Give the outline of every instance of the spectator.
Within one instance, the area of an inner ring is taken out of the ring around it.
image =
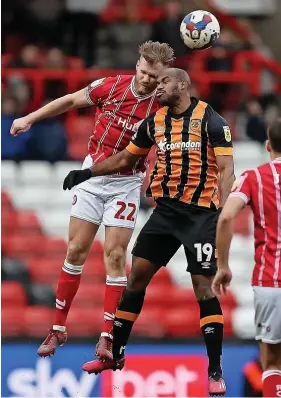
[[[42,66],[46,69],[55,70],[62,70],[67,69],[67,63],[66,58],[64,54],[60,49],[56,48],[51,48],[47,53]],[[45,98],[50,98],[54,99],[62,96],[66,94],[66,89],[64,81],[55,79],[56,80],[48,80],[45,84]]]
[[[164,2],[164,17],[160,19],[153,23],[152,28],[152,35],[151,39],[154,41],[165,42],[169,44],[174,50],[177,58],[184,56],[187,52],[186,47],[181,39],[180,34],[179,28],[181,23],[184,16],[182,12],[181,4],[179,0],[168,0]]]
[[[15,138],[10,135],[10,130],[12,123],[15,118],[19,116],[20,112],[20,106],[19,102],[16,97],[9,95],[2,97],[2,104],[1,127],[2,132],[1,135],[1,146],[2,150],[1,153],[2,159],[22,160],[28,157],[27,144],[30,138],[30,132],[26,132],[25,134],[21,134]]]
[[[110,51],[112,67],[122,69],[134,69],[138,58],[138,53],[136,50],[140,44],[148,40],[151,35],[151,27],[148,20],[142,18],[146,15],[149,15],[150,11],[148,7],[149,1],[136,0],[132,1],[128,0],[119,0],[117,6],[115,3],[115,8],[110,15],[111,22],[108,25],[105,33],[107,37],[106,40],[108,48]],[[104,12],[103,18],[108,17]],[[146,14],[144,12],[146,9]]]
[[[67,157],[67,135],[65,130],[64,125],[59,118],[52,118],[50,119],[46,119],[34,124],[30,130],[31,135],[29,143],[28,142],[29,158],[32,160],[45,160],[51,162],[53,162],[61,160],[65,160]],[[51,101],[48,99],[45,104]]]
[[[266,124],[262,108],[260,104],[257,100],[253,98],[248,102],[247,107],[248,118],[246,126],[246,134],[251,140],[256,141],[263,145],[267,138],[266,129]]]
[[[98,38],[99,22],[98,14],[108,5],[108,0],[66,0],[66,9],[67,11],[65,15],[66,27],[66,32],[67,42],[65,43],[66,51],[70,54],[82,58],[84,61],[86,66],[89,67],[95,62],[96,56]]]
[[[9,68],[37,68],[38,66],[39,53],[39,49],[37,46],[33,45],[27,45],[22,48],[22,49],[19,56],[10,62],[8,65]]]

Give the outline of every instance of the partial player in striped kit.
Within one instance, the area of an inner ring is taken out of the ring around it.
[[[68,248],[58,285],[56,297],[56,310],[54,323],[47,337],[38,350],[38,354],[43,357],[54,354],[57,346],[65,344],[67,339],[66,320],[73,300],[79,287],[83,267],[99,227],[102,222],[105,226],[104,258],[106,273],[106,286],[104,304],[104,326],[96,350],[97,355],[102,359],[111,348],[112,342],[111,330],[117,305],[127,284],[127,280],[125,268],[126,250],[134,228],[139,208],[140,194],[145,168],[145,162],[141,161],[125,173],[118,173],[110,176],[94,178],[81,184],[75,189],[70,219]],[[42,119],[63,113],[75,108],[95,105],[97,109],[88,148],[89,152],[84,161],[82,169],[86,169],[123,150],[129,143],[139,122],[160,108],[156,99],[156,87],[158,74],[174,61],[174,53],[169,44],[149,41],[139,47],[140,58],[137,63],[135,76],[123,75],[99,79],[80,91],[65,96],[54,101],[34,112],[13,122],[10,133],[15,136],[28,130],[32,124]]]
[[[218,265],[218,271],[213,283],[213,289],[216,294],[225,294],[232,277],[228,262],[229,258],[229,251],[233,232],[233,222],[245,205],[250,205],[254,215],[255,239],[255,264],[252,279],[254,294],[256,338],[260,343],[261,359],[263,370],[263,397],[279,397],[281,392],[281,264],[281,136],[281,117],[268,128],[268,134],[267,149],[270,154],[271,161],[254,169],[245,171],[235,185],[224,207],[219,219],[217,233]]]

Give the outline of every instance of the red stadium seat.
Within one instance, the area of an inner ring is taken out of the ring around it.
[[[101,307],[103,304],[104,298],[105,286],[102,282],[101,284],[95,283],[81,283],[78,290],[73,302],[73,307],[80,308],[92,308]]]
[[[13,205],[11,199],[9,195],[6,191],[2,190],[1,193],[1,199],[2,215],[4,212],[4,210],[11,209],[13,208]]]
[[[100,333],[102,328],[103,322],[103,306],[97,307],[95,308],[71,308],[68,317],[66,325],[67,326],[67,330],[70,336],[79,336],[83,337],[96,335]]]
[[[27,303],[27,299],[25,290],[23,286],[19,282],[15,281],[3,281],[1,285],[1,290],[2,308],[5,307],[9,308],[18,307],[22,307],[26,305]]]
[[[35,337],[46,337],[47,334],[52,325],[54,320],[53,316],[54,314],[54,310],[43,306],[30,306],[25,308],[24,315],[24,319],[25,323],[24,328],[25,335]]]
[[[201,334],[200,326],[199,309],[198,312],[188,308],[182,308],[176,309],[166,311],[163,313],[164,323],[165,329],[167,336],[174,337],[193,337],[202,335]]]
[[[162,312],[158,306],[149,308],[145,307],[144,306],[143,310],[134,325],[133,330],[133,334],[138,336],[151,337],[159,338],[164,337],[165,333],[163,322]]]
[[[66,250],[66,242],[61,239],[51,239],[39,234],[33,235],[27,235],[15,234],[5,238],[2,242],[3,249],[6,255],[11,257],[24,259],[31,258],[37,256],[52,258],[58,257],[64,259],[65,254]]]
[[[13,337],[20,336],[24,335],[24,324],[25,326],[24,312],[22,307],[16,308],[18,307],[13,307],[13,308],[5,306],[6,307],[2,306],[1,315],[1,333],[3,337],[9,337],[9,336]]]
[[[173,284],[172,278],[171,278],[170,274],[165,267],[161,267],[158,272],[154,275],[150,285],[161,285],[166,287],[167,286],[172,286]]]
[[[60,272],[62,268],[63,264],[63,259],[51,258],[52,257],[47,258],[43,257],[34,257],[29,259],[26,263],[29,273],[33,282],[40,283],[52,284],[56,284],[59,278]]]
[[[92,134],[94,124],[93,123],[93,118],[89,116],[79,116],[81,117],[73,118],[67,125],[67,132],[69,137],[73,138],[74,142],[75,141],[80,137],[81,139],[85,138],[85,139],[89,138]]]
[[[84,140],[77,139],[79,140],[71,141],[69,142],[68,147],[68,154],[70,158],[74,160],[78,160],[82,161],[85,157],[85,155],[87,152],[87,144],[85,140],[83,139]]]
[[[5,211],[2,215],[2,234],[11,234],[15,232],[27,235],[32,235],[41,234],[41,229],[39,221],[36,215],[32,212],[23,212]]]

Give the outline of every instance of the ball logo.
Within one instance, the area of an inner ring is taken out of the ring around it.
[[[77,195],[75,195],[74,194],[73,199],[72,205],[75,205],[77,201]]]

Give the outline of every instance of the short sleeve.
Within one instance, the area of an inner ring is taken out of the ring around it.
[[[241,198],[244,202],[245,204],[249,204],[251,200],[251,172],[249,171],[245,171],[234,183],[231,192],[229,196],[232,197],[237,197]]]
[[[126,149],[131,153],[137,155],[147,155],[154,143],[149,136],[149,132],[148,130],[149,128],[148,119],[144,119],[142,123],[140,124],[136,133],[135,133]]]
[[[218,113],[211,109],[210,116],[209,114],[208,120],[207,131],[210,138],[211,143],[214,149],[215,155],[233,155],[233,148],[232,141],[231,130],[225,119],[221,117]]]
[[[105,77],[107,78],[102,78],[94,81],[85,88],[85,96],[87,101],[89,105],[97,105],[102,103],[104,99],[108,97],[110,91],[113,85],[116,83],[117,79],[116,77]]]

